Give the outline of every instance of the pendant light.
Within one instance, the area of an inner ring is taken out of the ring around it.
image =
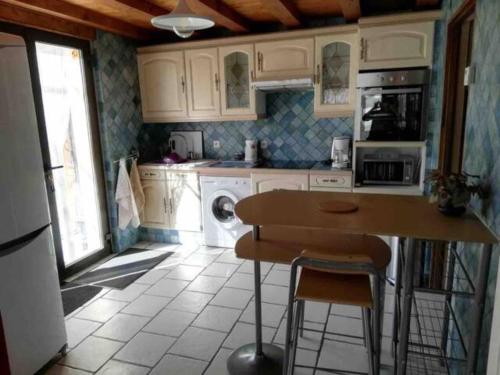
[[[154,17],[151,21],[152,25],[158,28],[174,31],[180,38],[188,38],[192,35],[194,31],[199,30],[206,29],[214,26],[214,21],[208,17],[196,15],[190,8],[186,2],[186,0],[179,0],[175,9],[170,14]]]

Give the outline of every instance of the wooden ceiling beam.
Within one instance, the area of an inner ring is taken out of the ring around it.
[[[96,37],[96,32],[94,28],[46,14],[34,11],[3,2],[0,2],[0,20],[20,25],[57,33],[87,40],[94,40]]]
[[[4,0],[7,2],[17,6],[22,7],[39,12],[66,19],[89,26],[108,31],[129,37],[143,40],[151,38],[152,34],[148,31],[128,23],[102,14],[89,9],[59,0]]]
[[[220,0],[188,0],[187,2],[193,11],[199,14],[211,17],[217,25],[222,26],[234,32],[246,32],[250,31],[250,24],[247,19],[246,19],[238,13],[232,8],[228,6]]]
[[[301,21],[302,16],[296,7],[294,3],[289,0],[263,0],[263,3],[268,11],[284,25],[289,27],[300,26],[302,22]]]
[[[344,17],[347,21],[357,21],[360,17],[361,15],[360,0],[338,0],[341,9]]]
[[[116,2],[122,4],[146,14],[152,16],[158,16],[166,14],[171,11],[164,8],[143,0],[113,0]]]

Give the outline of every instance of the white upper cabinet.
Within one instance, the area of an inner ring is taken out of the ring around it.
[[[317,117],[326,117],[351,116],[355,110],[356,85],[359,56],[358,33],[333,34],[315,37],[315,54],[316,72],[315,79],[314,112]]]
[[[255,114],[255,91],[251,86],[253,72],[254,62],[253,43],[244,45],[223,47],[219,47],[219,69],[221,77],[221,111],[223,115]]]
[[[138,55],[138,65],[141,95],[143,118],[145,122],[150,122],[172,120],[185,118],[187,114],[186,105],[186,87],[184,61],[183,51],[177,51],[175,52],[163,52]]]
[[[433,43],[434,25],[434,21],[428,21],[426,22],[420,22],[400,24],[373,26],[365,26],[361,25],[360,34],[361,45],[360,70],[373,69],[398,68],[432,66],[432,60]]]
[[[207,49],[187,50],[185,53],[187,77],[188,111],[189,116],[195,118],[208,119],[220,117],[220,80],[217,48],[205,48]]]
[[[257,80],[273,79],[280,78],[302,78],[306,76],[313,76],[314,72],[314,38],[306,38],[302,39],[294,39],[269,42],[255,43],[256,58],[255,67]]]

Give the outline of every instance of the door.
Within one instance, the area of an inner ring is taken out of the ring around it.
[[[283,40],[273,42],[255,43],[255,49],[257,57],[256,74],[256,79],[261,80],[283,78],[297,78],[312,77],[314,73],[313,61],[314,59],[314,38],[301,39]]]
[[[184,56],[182,51],[166,52],[138,55],[138,65],[141,95],[143,117],[144,121],[159,122],[183,118],[187,116]]]
[[[170,222],[169,217],[170,213],[169,200],[167,188],[167,184],[165,180],[141,180],[142,185],[145,198],[145,203],[141,221],[141,225],[148,227],[165,228],[170,227]]]
[[[170,225],[173,229],[187,231],[200,231],[202,226],[201,223],[201,199],[199,183],[197,174],[193,173],[167,173],[167,180],[170,210]]]
[[[314,110],[316,115],[333,116],[352,116],[355,108],[356,88],[356,80],[358,69],[359,54],[358,37],[357,33],[349,34],[335,34],[317,37],[315,39],[315,52],[316,70],[315,83]]]
[[[497,272],[497,276],[496,289],[494,301],[494,309],[491,330],[489,351],[488,360],[487,375],[500,375],[500,263]]]
[[[255,114],[255,91],[251,86],[254,62],[253,49],[252,43],[247,45],[224,47],[219,48],[219,69],[221,77],[221,107],[222,115]]]
[[[252,173],[251,177],[252,183],[252,194],[262,193],[274,190],[282,189],[289,190],[309,190],[308,178],[308,174],[256,174]]]
[[[188,93],[188,112],[190,117],[195,117],[211,119],[220,117],[220,81],[217,48],[206,48],[208,49],[190,50],[185,52],[187,75]]]
[[[34,95],[38,99],[40,130],[51,212],[59,269],[66,273],[77,270],[92,259],[106,255],[109,251],[109,244],[106,238],[108,231],[108,222],[105,202],[103,173],[93,85],[90,67],[90,53],[88,43],[43,33],[33,35],[32,62],[38,77]]]
[[[432,62],[434,24],[433,20],[428,22],[366,27],[360,28],[361,45],[360,64],[359,66],[360,70],[376,69],[401,68],[431,66]]]

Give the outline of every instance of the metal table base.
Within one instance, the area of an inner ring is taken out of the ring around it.
[[[254,278],[255,300],[255,320],[256,338],[255,343],[245,345],[235,350],[230,356],[227,361],[227,368],[230,375],[268,375],[281,374],[283,370],[284,351],[280,347],[270,344],[262,344],[262,321],[261,298],[261,278],[260,261],[255,260],[254,263]],[[253,236],[254,240],[260,240],[260,230],[259,226],[253,226]]]

